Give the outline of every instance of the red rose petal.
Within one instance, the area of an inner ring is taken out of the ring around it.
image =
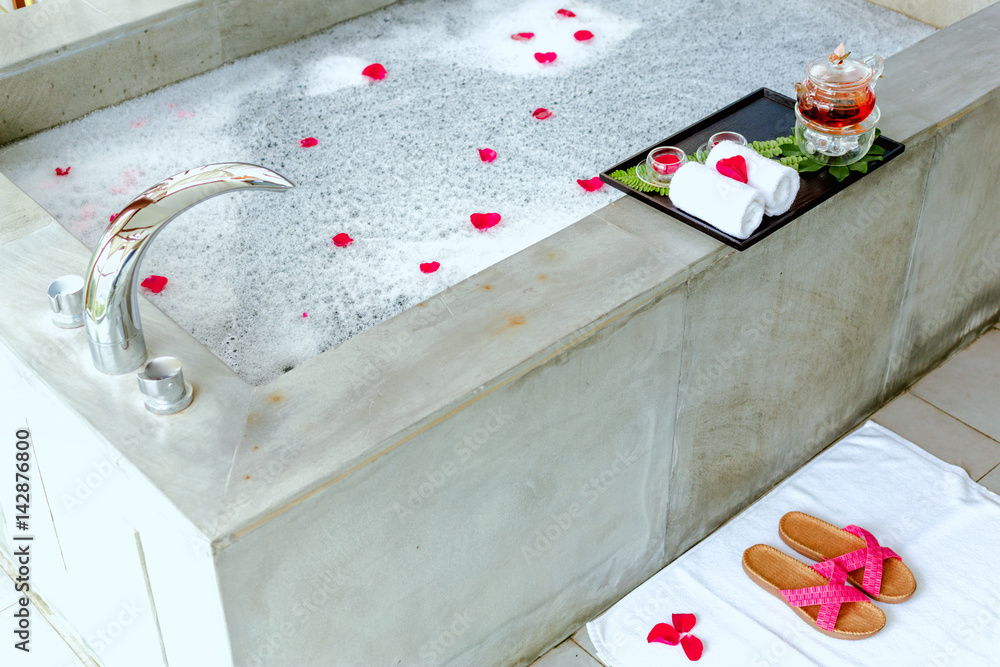
[[[743,183],[748,183],[747,168],[746,159],[738,154],[729,158],[719,160],[716,164],[716,170],[721,174]]]
[[[116,218],[118,214],[112,214],[109,219],[109,222],[113,222]]]
[[[335,246],[340,247],[346,247],[353,243],[354,240],[346,233],[339,233],[333,237],[332,240]]]
[[[427,263],[420,263],[420,271],[426,274],[432,273],[436,271],[440,268],[440,262],[435,261]]]
[[[539,52],[534,53],[534,57],[539,63],[544,64],[553,63],[556,59],[558,55],[554,52],[547,52],[543,53]]]
[[[474,227],[480,230],[485,230],[494,226],[500,222],[502,216],[498,213],[493,212],[491,213],[474,213],[470,215],[470,219]]]
[[[160,293],[168,282],[166,277],[154,275],[151,275],[141,282],[141,286],[146,288],[155,293]]]
[[[380,63],[373,63],[363,69],[362,74],[374,80],[380,80],[384,79],[387,73],[386,69]]]
[[[319,143],[317,139],[313,137],[308,137],[300,140],[300,147],[310,147],[315,146]]]
[[[599,176],[588,180],[577,179],[577,183],[585,190],[588,192],[593,192],[603,188],[603,183]]]
[[[487,148],[479,149],[479,154],[482,161],[488,163],[493,161],[497,158],[497,153],[493,149]]]
[[[685,653],[689,660],[694,661],[699,660],[702,656],[704,648],[700,639],[693,635],[684,635],[680,642]]]
[[[694,614],[672,614],[672,623],[679,633],[686,633],[693,629],[696,623],[696,618]]]
[[[65,176],[69,174],[71,167],[67,167],[65,170],[60,168],[55,168],[55,174],[58,176]]]
[[[518,41],[526,41],[530,40],[534,37],[534,33],[528,32],[522,32],[520,33],[512,34],[511,39]]]
[[[571,18],[576,16],[575,13],[567,9],[560,9],[555,13],[565,18]]]
[[[594,37],[593,33],[587,30],[581,30],[574,33],[574,38],[578,41],[588,41]]]
[[[661,623],[654,626],[646,638],[648,643],[658,642],[673,646],[677,645],[680,640],[680,635],[676,629],[669,624]]]
[[[303,311],[302,316],[304,318],[308,317],[308,313]]]
[[[552,112],[544,108],[537,108],[532,114],[535,119],[539,120],[543,120],[548,118],[552,116]]]

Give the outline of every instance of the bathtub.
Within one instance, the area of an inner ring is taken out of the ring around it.
[[[28,422],[45,478],[51,522],[40,521],[34,603],[93,664],[260,665],[307,664],[525,664],[657,571],[996,320],[1000,311],[1000,197],[985,178],[996,169],[1000,79],[994,40],[1000,9],[995,5],[891,57],[879,93],[886,134],[908,145],[903,156],[746,252],[735,251],[631,200],[623,198],[260,387],[251,386],[155,307],[140,304],[150,354],[180,356],[196,393],[190,409],[163,419],[143,409],[132,376],[106,377],[93,370],[83,331],[52,327],[43,291],[53,277],[82,270],[90,253],[40,207],[0,175],[0,360],[3,439]],[[32,131],[25,112],[3,126],[5,138]],[[220,8],[267,12],[265,3],[226,2]],[[63,114],[109,101],[80,93],[85,100]],[[94,578],[104,574],[105,593],[96,602]],[[11,551],[5,543],[0,562],[11,573]],[[247,52],[275,43],[265,33]]]

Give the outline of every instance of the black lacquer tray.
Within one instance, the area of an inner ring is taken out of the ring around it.
[[[885,150],[883,160],[870,162],[867,173],[852,171],[847,178],[839,182],[825,170],[800,174],[800,190],[790,210],[781,216],[765,216],[757,230],[746,239],[739,239],[721,231],[698,218],[676,208],[668,197],[653,193],[640,192],[612,178],[609,174],[617,170],[625,170],[644,161],[649,151],[658,146],[666,145],[677,146],[691,155],[715,133],[724,130],[739,132],[750,141],[765,141],[793,134],[795,121],[794,100],[770,89],[762,88],[732,104],[634,155],[600,174],[602,181],[741,251],[753,245],[824,201],[868,175],[903,152],[904,145],[881,135],[874,143]]]

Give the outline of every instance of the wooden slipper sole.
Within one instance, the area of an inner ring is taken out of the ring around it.
[[[743,556],[743,569],[751,580],[786,604],[789,604],[780,591],[826,585],[829,580],[805,564],[767,545],[759,544],[746,549]],[[821,628],[816,624],[821,605],[791,607],[793,611],[816,630],[832,638],[852,640],[865,639],[880,631],[884,627],[886,620],[883,611],[868,601],[842,603],[833,631]]]
[[[813,516],[800,512],[789,512],[783,516],[779,522],[779,535],[784,542],[795,551],[815,561],[830,559],[866,547],[865,542],[862,538],[834,526]],[[916,581],[910,569],[899,559],[891,558],[883,561],[883,569],[880,593],[876,595],[866,591],[872,598],[880,602],[893,604],[903,602],[912,596],[916,588]],[[853,585],[863,590],[864,567],[849,572],[848,579]]]

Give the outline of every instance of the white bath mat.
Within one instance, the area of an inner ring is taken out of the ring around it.
[[[674,561],[586,627],[603,661],[615,667],[691,664],[680,647],[646,642],[647,634],[656,623],[670,623],[672,613],[695,613],[698,622],[692,631],[705,645],[699,665],[797,666],[802,665],[959,665],[963,667],[1000,664],[1000,497],[970,480],[964,470],[941,461],[882,426],[869,422],[826,451],[718,531]],[[912,599],[897,605],[879,604],[887,616],[886,628],[868,640],[848,641],[829,638],[812,629],[781,602],[752,582],[741,569],[743,549],[758,543],[768,544],[804,561],[780,540],[777,529],[780,516],[796,509],[839,526],[856,524],[872,532],[882,545],[894,549],[913,572],[918,586]]]

